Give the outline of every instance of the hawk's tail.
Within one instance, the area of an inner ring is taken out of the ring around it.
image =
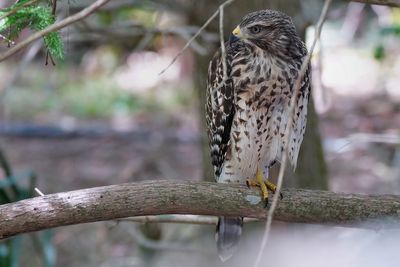
[[[216,237],[218,252],[219,256],[222,261],[226,261],[232,256],[238,245],[242,230],[243,222],[243,217],[219,217],[216,232]]]

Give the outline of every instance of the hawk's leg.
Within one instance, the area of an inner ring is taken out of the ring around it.
[[[256,179],[247,179],[246,181],[247,187],[254,186],[260,187],[263,201],[265,201],[267,207],[269,194],[268,189],[266,183],[265,183],[263,175],[259,168],[257,168],[256,177]]]
[[[248,187],[255,186],[260,187],[262,194],[262,198],[265,202],[267,207],[268,203],[268,199],[269,195],[268,189],[269,190],[273,193],[275,193],[277,188],[277,186],[271,182],[269,181],[265,181],[262,172],[258,169],[260,168],[257,168],[256,177],[256,179],[248,179],[246,180],[246,184]],[[281,192],[280,194],[281,200],[283,196]]]

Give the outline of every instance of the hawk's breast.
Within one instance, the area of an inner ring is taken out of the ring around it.
[[[233,75],[235,99],[235,113],[230,134],[230,146],[218,182],[228,182],[245,183],[246,178],[254,178],[258,167],[264,171],[268,169],[272,163],[281,159],[284,145],[284,137],[286,128],[292,88],[295,78],[292,71],[294,67],[277,59],[270,57],[263,51],[258,49],[255,57],[249,58],[245,61],[239,58],[233,60],[246,62],[246,64],[232,64],[232,74],[240,73],[239,77]],[[303,108],[293,126],[293,132],[290,139],[290,158],[292,162],[296,160],[304,132],[302,124],[305,124],[306,109]],[[299,104],[306,106],[307,100],[304,96],[299,99]]]

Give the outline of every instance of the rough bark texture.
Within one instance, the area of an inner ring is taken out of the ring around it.
[[[187,214],[225,216],[240,216],[258,218],[266,218],[267,211],[260,199],[259,192],[243,186],[201,182],[179,181],[148,181],[139,183],[132,183],[92,188],[48,195],[25,200],[0,206],[0,239],[28,232],[66,225],[115,219],[132,216],[167,214]],[[400,226],[400,196],[383,195],[379,196],[371,196],[340,194],[325,191],[297,190],[283,190],[284,198],[280,201],[275,214],[276,220],[292,222],[319,223],[326,223],[342,225],[354,225],[362,222],[359,227],[374,228],[392,228]]]

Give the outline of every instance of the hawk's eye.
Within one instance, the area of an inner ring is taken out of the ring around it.
[[[250,27],[250,32],[253,34],[257,34],[261,31],[261,27],[257,25]]]

